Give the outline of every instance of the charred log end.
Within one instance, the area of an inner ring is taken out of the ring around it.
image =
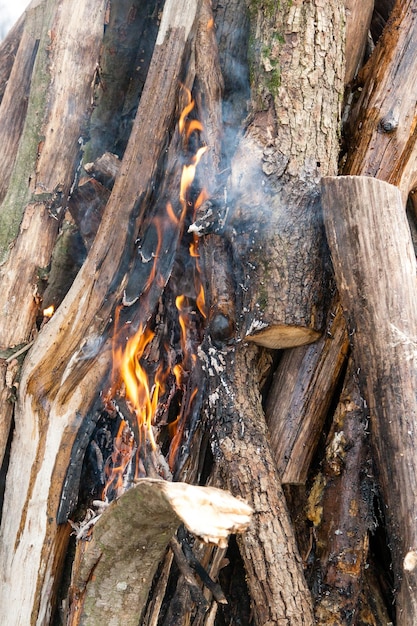
[[[300,346],[312,343],[319,339],[320,333],[310,328],[305,328],[293,326],[281,325],[273,325],[252,334],[246,336],[245,340],[250,341],[261,346],[273,349],[283,349]]]

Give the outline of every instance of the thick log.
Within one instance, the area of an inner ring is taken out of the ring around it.
[[[271,448],[283,484],[305,484],[312,459],[316,450],[333,396],[347,355],[349,343],[343,313],[339,303],[331,307],[326,331],[318,341],[308,346],[303,346],[286,351],[283,355],[276,370],[266,404],[265,413],[271,436]]]
[[[67,626],[74,626],[81,623],[90,626],[102,624],[103,619],[133,626],[141,623],[141,618],[156,569],[169,542],[181,523],[204,540],[219,545],[227,544],[228,534],[244,532],[249,524],[252,512],[247,503],[232,497],[229,493],[210,487],[201,487],[152,479],[143,479],[108,507],[88,530],[78,529],[79,538],[70,591],[70,615]]]
[[[208,423],[212,436],[212,447],[215,463],[214,479],[216,484],[226,487],[234,494],[247,500],[254,510],[253,521],[245,536],[239,540],[239,548],[243,559],[257,623],[264,624],[287,623],[297,625],[314,623],[310,594],[305,581],[301,562],[278,474],[271,455],[266,427],[257,380],[259,349],[253,345],[246,347],[241,344],[230,348],[216,349],[211,346],[205,351],[206,368],[209,375],[208,406]]]
[[[324,254],[324,234],[321,221],[318,183],[320,176],[337,172],[339,103],[343,88],[343,2],[285,2],[265,10],[254,7],[251,13],[250,65],[252,94],[249,122],[232,161],[226,204],[229,209],[229,232],[233,250],[239,312],[237,323],[240,337],[268,347],[281,348],[306,344],[317,339],[323,327],[326,296],[326,269],[323,264]]]
[[[416,561],[417,531],[414,521],[417,516],[417,508],[415,499],[417,468],[415,458],[417,415],[417,352],[416,348],[417,318],[416,260],[400,192],[395,187],[368,177],[324,178],[323,185],[323,201],[326,229],[342,305],[345,310],[353,343],[354,357],[369,410],[373,441],[386,508],[385,512],[391,546],[397,593],[397,623],[406,625],[417,622],[417,586]]]
[[[53,605],[68,533],[65,526],[58,527],[56,516],[60,507],[61,491],[71,460],[71,451],[82,422],[81,416],[86,415],[102,384],[110,365],[111,353],[110,342],[103,342],[103,334],[110,320],[114,303],[122,299],[123,278],[141,220],[148,205],[160,157],[164,153],[166,134],[172,128],[180,78],[199,2],[183,2],[168,2],[165,7],[150,69],[130,140],[98,233],[87,259],[61,306],[40,334],[23,370],[19,400],[15,416],[16,428],[7,480],[0,551],[3,564],[0,610],[1,621],[30,624],[48,623]],[[78,34],[80,18],[71,2],[71,15],[76,15]],[[22,570],[26,572],[24,585],[19,584]],[[91,21],[80,19],[91,30]],[[24,458],[18,453],[24,446]]]

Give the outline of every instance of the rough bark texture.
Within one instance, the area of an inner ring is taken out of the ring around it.
[[[417,414],[417,354],[416,350],[417,318],[416,260],[404,209],[398,189],[383,182],[366,177],[343,177],[323,179],[323,201],[326,229],[342,304],[346,312],[350,331],[353,336],[354,357],[369,410],[373,441],[386,507],[385,511],[392,550],[397,590],[397,623],[406,625],[417,621],[416,528],[414,521],[417,515],[415,496],[417,469],[415,461]]]
[[[290,2],[257,10],[256,3],[251,4],[250,64],[251,68],[251,108],[247,127],[231,163],[231,174],[227,190],[227,202],[235,264],[239,313],[238,326],[240,336],[266,346],[276,348],[300,345],[317,339],[324,323],[323,308],[326,299],[325,292],[326,274],[323,262],[323,237],[318,186],[319,176],[337,172],[339,101],[343,86],[343,4],[337,0],[333,2]]]
[[[227,537],[230,533],[243,532],[250,522],[251,508],[226,492],[207,487],[190,486],[184,483],[170,483],[160,480],[142,479],[101,514],[92,531],[80,529],[80,534],[70,592],[71,602],[68,626],[84,625],[97,626],[107,619],[111,624],[116,621],[124,626],[138,626],[157,567],[167,546],[181,522],[205,540],[218,544],[227,543]]]
[[[210,347],[206,353],[206,368],[209,375],[208,407],[209,420],[216,471],[215,477],[234,494],[245,498],[254,509],[253,524],[238,543],[246,569],[251,596],[253,598],[256,623],[271,626],[275,624],[314,624],[310,595],[304,579],[301,560],[299,555],[275,464],[271,456],[264,417],[255,373],[258,371],[259,348],[239,346],[219,350]]]

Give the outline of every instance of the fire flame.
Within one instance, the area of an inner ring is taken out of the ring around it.
[[[50,305],[50,306],[44,309],[43,310],[43,314],[44,318],[51,318],[53,315],[55,311],[54,305]]]
[[[129,410],[136,419],[139,433],[146,432],[153,449],[156,445],[152,427],[162,395],[164,394],[167,380],[171,374],[174,378],[177,389],[182,390],[185,377],[197,359],[189,345],[188,335],[193,306],[190,298],[182,294],[176,297],[182,357],[182,362],[166,368],[160,363],[154,375],[150,376],[143,365],[155,334],[150,328],[140,326],[136,333],[125,342],[120,342],[121,331],[115,332],[113,350],[113,379],[112,386],[108,394],[108,402],[118,394],[125,397]],[[190,201],[190,191],[194,181],[197,167],[207,147],[202,145],[191,158],[189,164],[183,166],[180,184],[179,198],[181,213],[178,219],[171,203],[167,203],[166,211],[169,224],[165,224],[155,218],[154,225],[159,235],[152,268],[145,289],[148,289],[154,280],[158,280],[158,258],[160,257],[163,237],[166,228],[172,228],[172,224],[181,226],[189,209],[194,210],[193,218],[197,209],[207,197],[206,191],[202,191],[195,202]],[[135,442],[127,421],[122,419],[114,444],[114,450],[109,461],[110,468],[104,493],[106,498],[110,484],[118,496],[123,486],[123,477],[134,452]],[[201,272],[199,263],[198,239],[195,235],[189,249],[190,255],[194,262],[195,303],[202,316],[206,318],[204,291],[200,276]],[[203,130],[202,123],[195,119],[187,119],[195,105],[189,90],[185,89],[188,101],[181,114],[178,123],[179,131],[188,143],[192,133]],[[185,425],[186,407],[181,406],[177,418],[168,426],[172,438],[169,456],[170,466],[173,462]],[[187,400],[188,410],[194,399],[198,389],[194,389]],[[119,326],[120,308],[116,311],[115,328]]]

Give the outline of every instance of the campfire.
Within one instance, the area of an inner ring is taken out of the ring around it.
[[[3,152],[0,168],[0,342],[1,554],[0,624],[25,625],[121,623],[128,626],[221,625],[395,623],[400,626],[417,623],[416,436],[416,286],[417,194],[415,123],[416,13],[412,2],[252,2],[196,0],[47,0],[35,0],[0,46],[0,135]]]

